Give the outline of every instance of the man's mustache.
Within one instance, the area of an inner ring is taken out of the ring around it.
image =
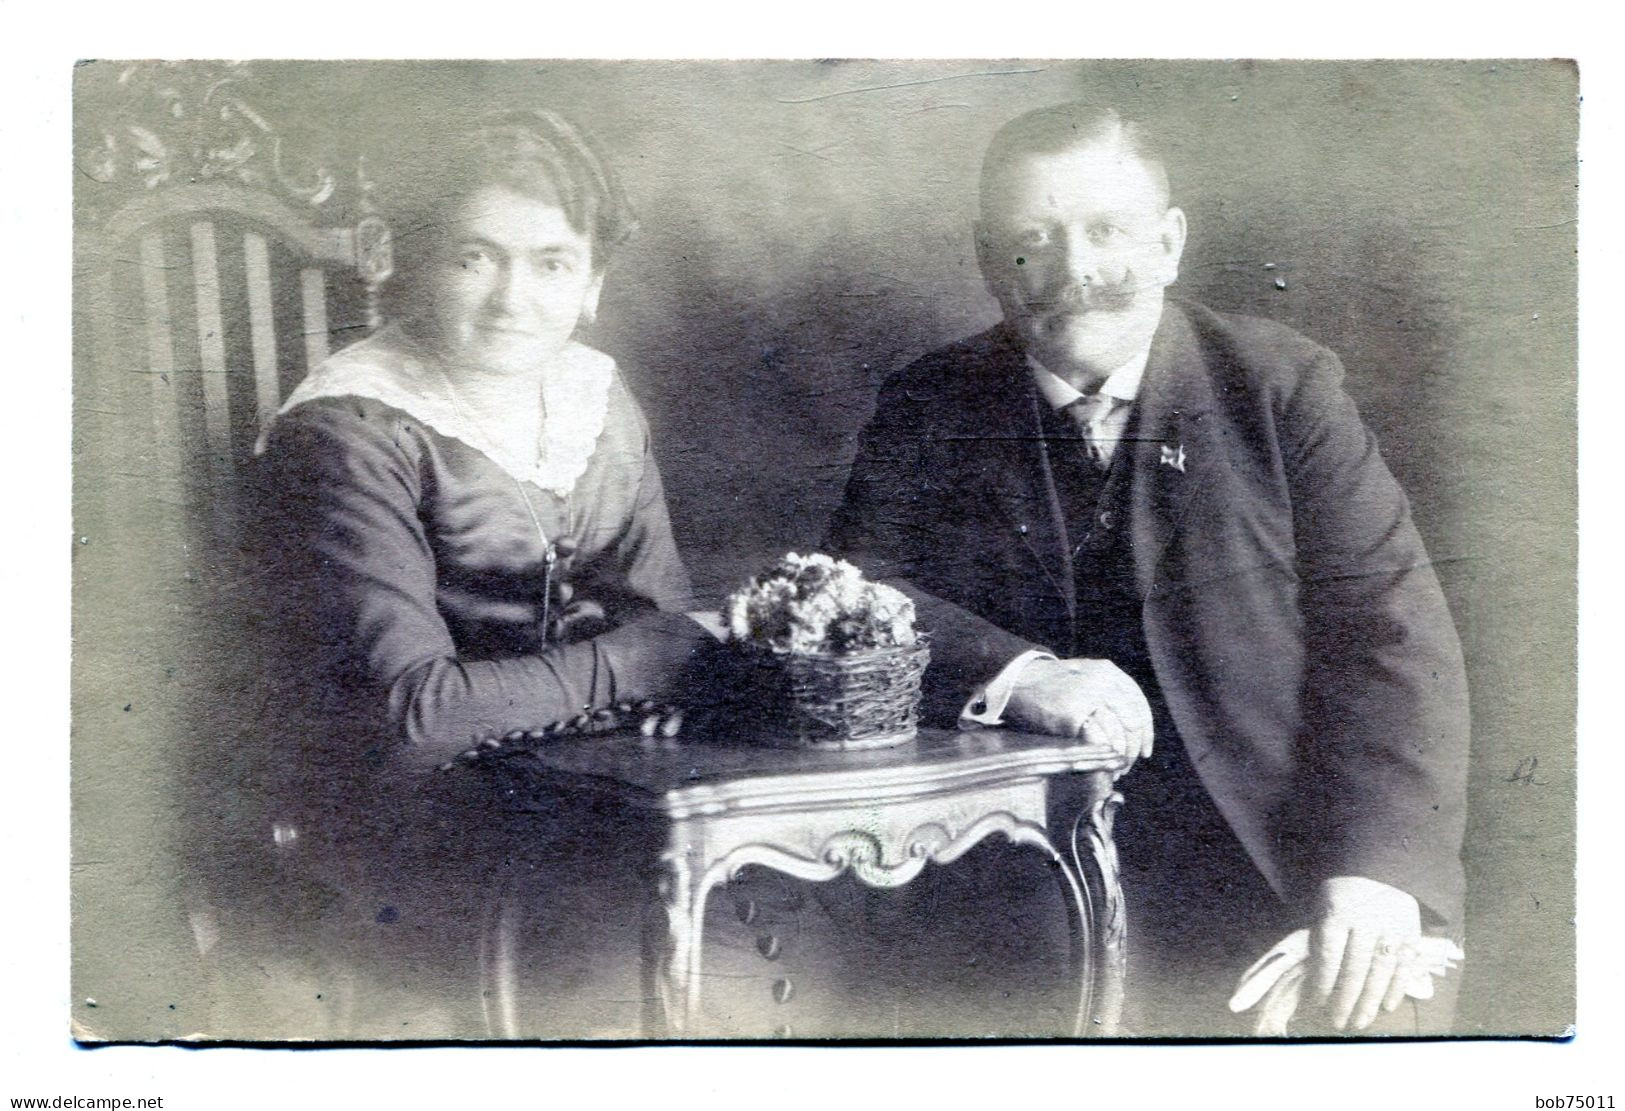
[[[1140,288],[1140,284],[1131,280],[1108,285],[1092,285],[1070,284],[1053,293],[1038,297],[1025,298],[1025,306],[1029,312],[1036,314],[1059,312],[1121,311],[1131,307]]]

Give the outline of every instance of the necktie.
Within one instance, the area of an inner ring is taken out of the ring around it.
[[[1084,440],[1089,458],[1096,467],[1103,470],[1109,465],[1116,438],[1109,435],[1105,425],[1119,403],[1120,399],[1098,392],[1082,397],[1065,407],[1065,411],[1073,421]]]

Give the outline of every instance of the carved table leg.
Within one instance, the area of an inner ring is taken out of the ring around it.
[[[1097,932],[1089,890],[1073,864],[1055,848],[1043,826],[1019,822],[1003,830],[1012,844],[1032,846],[1043,851],[1058,871],[1063,881],[1063,899],[1066,908],[1071,942],[1071,962],[1078,978],[1079,992],[1071,1033],[1074,1038],[1086,1035],[1098,973],[1095,940]]]
[[[1092,1025],[1096,1033],[1107,1036],[1115,1035],[1123,1006],[1126,969],[1127,927],[1117,852],[1113,836],[1114,815],[1123,800],[1109,772],[1091,772],[1090,802],[1074,823],[1071,838],[1071,852],[1074,866],[1084,883],[1092,913],[1092,932],[1094,978]]]
[[[700,1002],[704,911],[713,877],[697,873],[696,862],[683,850],[670,850],[662,855],[660,873],[657,882],[658,904],[644,920],[646,998],[658,1003],[658,1015],[644,1012],[652,1030],[658,1028],[668,1037],[692,1036]]]
[[[512,891],[500,894],[482,926],[479,938],[478,959],[482,1010],[488,1036],[512,1040],[520,1037],[517,1015],[517,936],[523,907]]]

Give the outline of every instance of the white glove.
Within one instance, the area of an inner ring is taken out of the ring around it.
[[[1284,1037],[1301,999],[1310,950],[1310,931],[1305,928],[1290,933],[1244,973],[1228,1005],[1232,1012],[1241,1013],[1260,1007],[1254,1034],[1263,1037]],[[1448,938],[1423,936],[1401,954],[1396,978],[1403,983],[1403,995],[1420,1000],[1433,998],[1435,977],[1445,975],[1464,959],[1464,951]]]

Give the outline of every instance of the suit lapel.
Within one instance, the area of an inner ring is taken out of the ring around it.
[[[1169,303],[1153,341],[1130,442],[1135,453],[1130,478],[1130,523],[1136,582],[1141,598],[1148,596],[1156,580],[1158,566],[1187,509],[1223,464],[1223,453],[1210,418],[1214,408],[1213,389],[1194,329],[1183,312]]]

